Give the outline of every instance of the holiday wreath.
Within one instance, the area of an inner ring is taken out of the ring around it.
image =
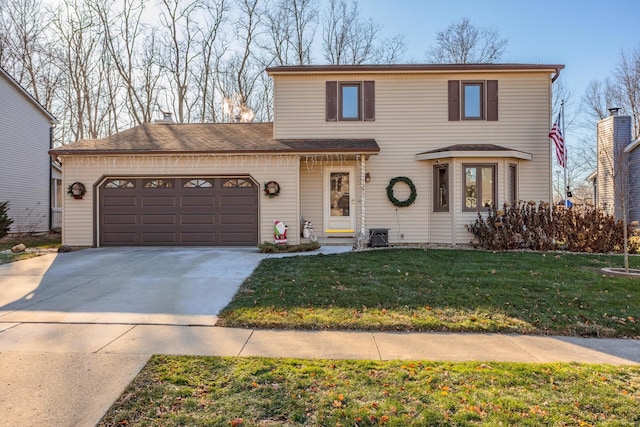
[[[416,198],[417,194],[416,188],[412,181],[408,177],[404,177],[400,176],[402,177],[397,177],[390,180],[389,184],[386,188],[388,198],[395,206],[400,207],[405,207],[409,206],[413,204]],[[410,189],[410,193],[409,197],[405,200],[398,200],[394,195],[394,187],[397,182],[402,182],[408,185]]]

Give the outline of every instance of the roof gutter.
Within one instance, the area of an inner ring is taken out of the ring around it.
[[[50,156],[87,156],[100,155],[104,156],[125,155],[184,155],[188,156],[195,155],[235,155],[270,154],[274,155],[283,154],[293,154],[297,155],[327,153],[376,154],[380,152],[379,146],[378,148],[318,149],[297,149],[234,151],[196,151],[142,150],[76,150],[54,149],[49,151]]]
[[[552,84],[553,83],[557,80],[560,75],[560,70],[564,68],[565,67],[556,67],[555,71],[555,75],[553,76],[551,82],[552,80]]]

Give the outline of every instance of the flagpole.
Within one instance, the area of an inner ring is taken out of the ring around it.
[[[562,124],[561,133],[564,140],[564,154],[563,152],[564,160],[564,192],[565,208],[569,208],[569,203],[567,195],[568,195],[567,178],[567,154],[568,154],[566,137],[565,118],[564,104],[564,100],[562,100],[561,105],[561,118]]]

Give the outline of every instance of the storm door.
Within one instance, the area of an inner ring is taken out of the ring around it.
[[[355,235],[355,184],[354,180],[355,170],[353,167],[341,167],[339,168],[329,168],[325,170],[324,179],[324,230],[326,235]]]

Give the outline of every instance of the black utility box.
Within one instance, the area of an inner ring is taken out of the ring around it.
[[[369,240],[368,247],[389,247],[389,243],[388,234],[389,228],[374,228],[369,230]]]

